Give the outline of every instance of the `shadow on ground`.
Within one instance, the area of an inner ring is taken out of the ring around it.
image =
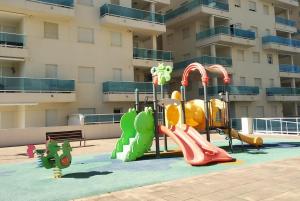
[[[62,177],[65,178],[70,178],[81,179],[85,179],[95,176],[106,175],[111,174],[114,172],[106,171],[101,172],[99,171],[91,171],[89,172],[81,172],[66,174]]]

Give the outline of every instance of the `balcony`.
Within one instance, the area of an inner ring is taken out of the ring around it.
[[[9,0],[1,0],[0,2],[0,6],[3,11],[6,11],[16,13],[20,13],[24,14],[37,16],[42,17],[50,17],[60,19],[69,19],[75,17],[74,0],[19,0],[15,1]]]
[[[134,102],[135,100],[135,90],[138,89],[140,94],[140,100],[144,100],[147,98],[151,101],[153,98],[153,86],[151,82],[121,82],[109,81],[103,83],[103,89],[102,89],[104,96],[104,102]],[[167,87],[165,87],[165,92],[167,95]]]
[[[25,43],[25,36],[21,34],[12,33],[8,33],[0,32],[0,57],[4,58],[7,60],[24,60],[24,58],[28,57],[28,53],[27,49],[24,49]]]
[[[26,1],[30,1],[38,3],[46,4],[56,6],[68,8],[73,8],[74,6],[74,0],[28,0]]]
[[[186,3],[185,3],[179,7],[165,14],[165,19],[168,26],[175,26],[184,22],[190,20],[190,18],[197,18],[210,15],[223,16],[221,17],[229,18],[229,7],[228,3],[223,3],[217,0],[192,0]]]
[[[292,102],[296,101],[300,101],[300,88],[293,88],[277,87],[273,87],[271,88],[267,88],[266,90],[267,100],[269,101]]]
[[[112,4],[105,4],[100,7],[100,17],[101,15],[100,21],[102,25],[110,26],[115,27],[120,27],[120,26],[128,28],[131,30],[149,33],[162,33],[166,32],[166,27],[164,23],[164,16],[159,14],[153,13],[147,11],[130,8]]]
[[[75,93],[75,84],[74,80],[69,80],[47,79],[38,79],[18,77],[0,77],[0,104],[4,104],[37,103],[62,102],[73,102],[76,100]]]
[[[219,93],[224,92],[225,92],[226,86],[229,93],[230,97],[230,101],[258,101],[259,89],[258,87],[248,86],[227,86],[220,85],[218,86],[211,86],[207,87],[207,92],[208,96],[212,96],[218,98],[219,98]],[[201,88],[199,89],[199,93],[200,97],[202,95],[203,97],[203,88]]]
[[[218,64],[222,65],[226,67],[231,67],[232,65],[232,60],[231,58],[221,57],[202,56],[201,56],[195,58],[182,61],[174,64],[174,69],[177,70],[183,69],[185,68],[190,64],[194,62],[197,62],[203,65],[209,65]]]
[[[299,77],[300,79],[300,66],[295,65],[291,64],[281,64],[279,65],[280,75],[282,77]]]
[[[291,39],[278,36],[274,36],[271,35],[267,36],[262,37],[263,48],[268,50],[279,51],[285,53],[300,53],[300,40]]]
[[[166,63],[164,64],[173,66],[172,59],[172,52],[168,51],[157,50],[138,48],[134,48],[133,51],[133,65],[136,66],[150,67],[157,66],[159,62],[160,63]]]
[[[278,31],[279,30],[287,32],[293,33],[297,32],[296,21],[287,19],[282,17],[277,16],[275,19],[276,25],[275,23],[275,27]]]
[[[299,5],[299,4],[298,0],[275,0],[275,3],[280,6],[287,6],[298,7]]]
[[[251,47],[256,45],[255,37],[256,39],[255,32],[254,32],[247,30],[240,29],[222,26],[218,26],[218,27],[213,28],[197,33],[196,38],[197,42],[196,43],[197,46],[206,46],[213,43],[216,43],[224,45],[240,45],[248,47]]]

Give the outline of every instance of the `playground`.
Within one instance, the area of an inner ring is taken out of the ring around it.
[[[134,108],[130,108],[122,117],[120,121],[120,138],[116,140],[111,140],[106,150],[99,151],[101,146],[89,142],[89,147],[84,147],[84,151],[80,151],[81,147],[76,148],[65,138],[78,140],[78,132],[71,132],[67,137],[60,132],[52,133],[51,137],[47,135],[47,142],[43,145],[27,145],[27,154],[30,159],[18,163],[4,164],[0,165],[0,194],[1,200],[66,200],[84,198],[144,186],[166,182],[175,182],[180,179],[192,178],[227,171],[237,171],[271,163],[284,165],[284,160],[300,157],[300,138],[296,136],[292,137],[265,135],[254,135],[250,133],[241,133],[231,127],[229,91],[225,87],[231,83],[226,69],[219,65],[205,67],[198,63],[192,63],[184,70],[181,82],[181,89],[173,91],[170,98],[164,97],[164,87],[171,79],[172,67],[161,64],[151,69],[153,80],[153,105],[141,107],[138,88],[135,92],[136,99]],[[199,72],[204,92],[203,99],[186,100],[186,90],[191,72]],[[206,91],[209,81],[209,76],[222,76],[225,88],[219,92],[220,98],[208,97]],[[12,157],[20,155],[26,152],[24,147],[22,151],[13,151]],[[8,153],[9,148],[3,148],[0,153]],[[239,186],[243,179],[234,185]],[[161,97],[157,97],[160,89]],[[187,195],[192,196],[191,190]],[[231,178],[229,173],[227,180]],[[246,175],[240,175],[241,179]],[[210,200],[216,200],[213,196]],[[219,199],[223,200],[221,194]],[[255,175],[255,171],[250,173]]]

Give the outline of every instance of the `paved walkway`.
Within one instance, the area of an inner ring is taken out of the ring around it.
[[[278,201],[300,201],[300,158],[286,160],[267,163],[258,165],[250,166],[246,168],[234,169],[224,171],[190,178],[148,186],[106,194],[99,196],[76,200],[79,201],[170,201],[181,201],[185,200],[208,201]]]

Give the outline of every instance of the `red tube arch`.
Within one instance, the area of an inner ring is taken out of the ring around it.
[[[224,84],[228,84],[232,81],[231,80],[228,74],[228,73],[225,68],[221,65],[215,64],[217,65],[213,65],[206,68],[207,71],[210,72],[214,73],[223,74],[223,75],[224,79],[223,77]]]
[[[186,87],[187,86],[189,85],[188,80],[190,72],[192,72],[196,70],[198,70],[200,72],[203,86],[207,86],[208,84],[209,78],[207,74],[206,69],[200,64],[196,62],[194,63],[193,63],[186,67],[183,73],[183,75],[182,79],[181,84]]]

